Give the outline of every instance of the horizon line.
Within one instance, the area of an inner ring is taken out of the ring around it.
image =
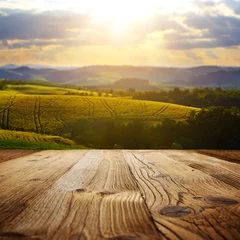
[[[121,64],[113,64],[115,65],[107,64],[100,64],[84,65],[80,66],[82,65],[75,66],[77,65],[72,66],[62,65],[56,66],[58,65],[45,64],[47,65],[41,64],[34,64],[36,63],[28,64],[19,64],[7,63],[9,64],[0,65],[0,68],[2,68],[10,66],[16,66],[16,68],[24,67],[35,68],[78,68],[97,67],[144,67],[149,68],[147,67],[154,68],[181,68],[183,69],[205,67],[210,67],[229,68],[236,68],[240,67],[240,65],[237,66],[233,65],[200,65],[182,66],[178,66],[170,65],[166,66],[162,65],[133,65],[125,64],[127,65]]]

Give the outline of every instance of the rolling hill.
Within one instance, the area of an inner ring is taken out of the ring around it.
[[[71,88],[64,87],[58,86],[60,87],[48,86],[35,85],[31,84],[15,85],[8,84],[7,87],[4,92],[8,92],[14,94],[24,94],[33,95],[37,94],[42,95],[73,95],[78,94],[80,95],[84,93],[90,94],[94,96],[97,96],[98,94],[97,92],[84,90],[71,89]],[[111,96],[111,94],[108,95]]]
[[[0,149],[13,149],[44,150],[48,150],[52,149],[54,150],[59,149],[57,150],[72,149],[85,149],[85,147],[81,146],[77,146],[74,141],[59,136],[55,136],[39,134],[32,132],[13,131],[7,130],[0,130]]]
[[[38,134],[33,132],[12,131],[8,130],[1,130],[0,128],[0,141],[3,140],[17,140],[31,142],[39,143],[58,144],[65,145],[74,146],[75,144],[72,140],[66,139],[59,136],[55,136]]]
[[[134,78],[145,79],[154,84],[167,84],[189,86],[217,86],[236,87],[240,86],[240,68],[234,67],[203,66],[191,68],[181,68],[159,67],[147,67],[125,66],[92,66],[63,70],[48,68],[31,68],[27,66],[14,68],[11,64],[10,67],[0,68],[0,78],[14,80],[34,80],[49,81],[64,84],[96,85],[110,85],[122,78]]]
[[[134,120],[139,121],[143,121],[150,124],[158,123],[164,119],[168,118],[180,121],[184,121],[188,115],[190,111],[199,109],[178,105],[155,102],[126,99],[122,98],[102,97],[93,97],[50,95],[24,95],[20,94],[14,95],[9,92],[5,92],[0,95],[0,125],[1,129],[33,132],[52,135],[61,135],[64,128],[77,121],[82,120],[88,120],[88,122],[94,122],[98,120],[102,120],[111,119],[117,122],[126,122]]]

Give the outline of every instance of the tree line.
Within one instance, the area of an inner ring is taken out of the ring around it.
[[[128,149],[168,149],[172,148],[183,149],[240,149],[240,110],[236,108],[227,109],[222,107],[212,107],[210,108],[205,108],[198,112],[192,112],[189,116],[186,122],[180,122],[170,119],[164,119],[161,123],[154,125],[145,122],[133,121],[128,123],[124,123],[113,120],[94,120],[96,121],[83,120],[75,122],[65,127],[64,131],[65,137],[69,137],[79,144],[89,147],[107,149],[121,148]]]
[[[195,88],[191,90],[187,89],[182,90],[176,87],[172,90],[166,91],[165,90],[159,91],[154,91],[136,92],[133,97],[134,99],[143,100],[147,100],[165,102],[179,104],[188,106],[199,107],[222,106],[229,108],[235,106],[240,107],[240,90],[224,90],[220,88],[213,89],[211,88]]]

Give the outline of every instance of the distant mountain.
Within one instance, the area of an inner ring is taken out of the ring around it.
[[[19,67],[18,65],[12,64],[7,64],[9,65],[0,66],[0,69],[13,69]]]
[[[56,81],[61,83],[82,84],[92,85],[107,84],[111,84],[118,80],[122,78],[134,78],[147,79],[153,83],[169,83],[173,82],[177,80],[183,81],[187,79],[188,77],[194,75],[188,69],[172,68],[150,67],[145,67],[123,66],[91,66],[87,67],[84,67],[72,70],[63,71],[59,72],[53,72],[48,76],[48,80],[52,81]]]
[[[52,66],[44,65],[30,64],[26,64],[28,65],[23,65],[29,67],[29,68],[40,69],[45,69],[49,68],[59,70],[70,70],[78,68],[79,67],[74,67],[62,66],[58,67],[60,66]]]
[[[1,79],[18,80],[44,80],[44,81],[48,80],[47,77],[50,73],[54,71],[59,71],[55,69],[36,69],[30,68],[26,66],[21,66],[23,67],[19,67],[12,69],[8,69],[4,68],[0,69],[0,77]]]
[[[35,69],[45,69],[49,68],[59,70],[70,70],[78,68],[78,67],[61,66],[60,67],[58,66],[54,66],[54,67],[47,65],[31,64],[22,65],[8,64],[9,65],[0,66],[0,69],[14,69],[24,66],[22,67],[27,67]]]
[[[144,79],[148,80],[150,85],[144,84],[144,89],[151,89],[152,85],[150,84],[166,84],[188,86],[223,86],[233,87],[240,86],[240,67],[229,67],[207,66],[202,66],[190,68],[151,67],[121,66],[92,66],[70,69],[40,68],[34,68],[27,66],[8,65],[0,68],[0,78],[6,78],[12,80],[41,80],[54,82],[64,84],[71,84],[92,85],[96,86],[105,85],[111,85],[118,84],[122,85],[122,82],[117,83],[118,80],[127,78]]]
[[[221,70],[217,72],[213,72],[206,74],[197,76],[192,79],[191,79],[190,83],[195,85],[204,86],[230,86],[228,87],[235,86],[240,86],[240,69],[232,70],[222,70],[221,68]]]

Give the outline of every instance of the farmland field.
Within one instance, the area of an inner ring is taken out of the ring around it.
[[[63,138],[59,136],[55,136],[39,134],[30,132],[13,131],[7,130],[0,130],[0,141],[3,140],[17,140],[31,142],[42,142],[52,144],[72,145],[72,146],[76,144],[72,141],[68,139]]]
[[[81,149],[85,147],[79,146],[77,146],[74,141],[59,136],[55,136],[40,134],[29,132],[14,131],[6,130],[0,130],[0,149],[29,149],[34,150],[47,149],[45,150],[52,149],[76,149],[74,148]],[[0,161],[1,163],[1,158]]]
[[[97,96],[97,92],[91,92],[86,90],[80,90],[62,87],[45,86],[28,84],[24,85],[13,85],[9,84],[8,83],[7,88],[4,92],[12,93],[13,94],[29,94],[36,95],[34,94],[45,95],[57,95],[74,94],[78,94],[85,93],[92,94],[95,96]]]
[[[96,121],[94,120],[110,119],[122,122],[127,122],[132,120],[143,121],[150,124],[158,123],[162,120],[168,118],[180,121],[184,121],[188,115],[190,111],[199,109],[184,106],[165,103],[145,101],[126,99],[122,98],[102,97],[93,97],[50,95],[33,95],[15,94],[6,91],[1,93],[0,98],[0,128],[2,129],[33,132],[44,134],[59,135],[62,129],[75,121],[83,120]]]

